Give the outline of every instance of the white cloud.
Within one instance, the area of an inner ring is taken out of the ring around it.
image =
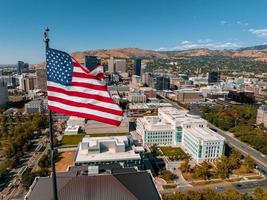
[[[228,22],[224,20],[221,20],[220,23],[222,25],[228,24]]]
[[[186,40],[184,41],[182,41],[181,44],[190,44],[191,42]]]
[[[227,25],[232,26],[236,25],[241,26],[246,26],[250,25],[246,22],[240,21],[229,21],[221,20],[220,23],[222,25]]]
[[[161,51],[165,50],[181,50],[194,49],[201,48],[218,49],[233,49],[241,47],[241,45],[240,44],[226,41],[214,41],[211,39],[201,39],[194,42],[192,41],[190,42],[186,40],[186,41],[187,42],[183,41],[178,45],[173,47],[166,48],[165,46],[155,50]]]
[[[267,36],[267,28],[263,29],[249,29],[248,31],[252,33],[252,34],[256,34],[255,35],[264,37]]]

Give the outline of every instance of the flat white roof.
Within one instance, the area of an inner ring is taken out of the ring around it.
[[[67,126],[67,129],[66,127],[65,132],[71,132],[69,131],[74,132],[72,131],[78,132],[79,128],[79,125],[74,125],[76,126]]]
[[[172,131],[173,129],[173,128],[170,123],[166,122],[168,121],[163,120],[157,116],[148,116],[138,119],[143,123],[145,130],[150,131],[158,131],[156,130],[165,131]]]
[[[216,140],[224,140],[224,137],[221,136],[217,133],[206,127],[200,128],[202,127],[193,127],[189,128],[184,128],[187,132],[191,133],[193,136],[199,140],[199,142],[203,141]]]
[[[77,163],[84,163],[89,162],[87,163],[94,162],[99,162],[114,161],[133,160],[140,160],[141,158],[139,154],[134,152],[134,150],[126,151],[127,152],[122,152],[108,151],[100,153],[88,153],[88,151],[86,150],[80,150],[80,143],[79,148],[75,161]]]

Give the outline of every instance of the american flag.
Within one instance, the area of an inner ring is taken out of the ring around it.
[[[107,87],[100,78],[103,77],[103,67],[99,66],[91,71],[82,65],[67,53],[50,48],[46,48],[47,77],[48,105],[49,110],[67,115],[81,117],[117,126],[121,123],[123,112],[119,106],[114,102],[107,90]]]

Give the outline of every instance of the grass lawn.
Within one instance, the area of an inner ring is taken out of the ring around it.
[[[69,145],[78,145],[79,141],[80,143],[81,141],[84,136],[85,135],[80,134],[78,135],[64,135],[62,140],[60,146]]]
[[[92,137],[100,137],[115,136],[126,136],[130,134],[127,132],[125,133],[95,133],[89,134],[91,138]]]
[[[216,184],[224,182],[223,180],[208,180],[206,181],[196,182],[190,183],[194,186],[201,186],[213,184]]]
[[[159,176],[159,177],[163,179],[167,182],[168,182],[172,181],[177,178],[175,174],[174,174],[168,170],[161,170]]]
[[[169,184],[161,186],[164,188],[162,189],[173,189],[177,187],[177,185],[175,184]]]
[[[163,154],[168,157],[171,161],[178,160],[188,159],[191,157],[183,151],[180,147],[159,147]]]
[[[250,172],[249,173],[244,165],[241,165],[240,168],[233,170],[233,174],[240,175],[251,175],[256,172],[253,172],[255,171]]]
[[[246,178],[250,180],[255,179],[263,179],[263,177],[261,176],[250,176],[252,177],[248,177]]]

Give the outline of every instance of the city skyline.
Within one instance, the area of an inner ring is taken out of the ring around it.
[[[233,2],[229,0],[222,2],[214,2],[209,0],[197,1],[168,1],[168,4],[162,1],[136,1],[132,3],[125,1],[118,0],[108,1],[87,1],[81,0],[73,2],[67,2],[59,0],[55,2],[48,0],[37,4],[32,0],[25,2],[0,0],[1,5],[0,12],[0,22],[2,26],[0,30],[0,64],[13,64],[20,60],[31,63],[38,63],[44,61],[44,45],[42,39],[43,30],[47,25],[51,30],[51,46],[55,48],[70,52],[82,50],[120,48],[127,47],[135,47],[154,50],[179,50],[199,48],[222,49],[234,49],[242,47],[257,45],[266,43],[267,35],[267,24],[264,20],[267,16],[264,9],[267,5],[267,3],[259,0],[245,3],[240,0]]]

